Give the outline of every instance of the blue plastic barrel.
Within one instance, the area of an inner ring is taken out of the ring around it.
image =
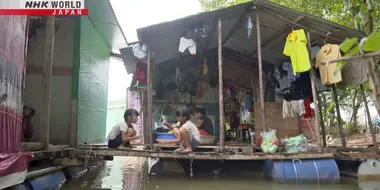
[[[63,169],[63,173],[64,173],[67,179],[75,179],[79,178],[84,175],[85,175],[88,170],[88,168],[84,167],[72,166],[74,167],[70,167]]]
[[[340,181],[340,173],[337,165],[334,159],[318,159],[316,160],[266,160],[264,163],[264,172],[265,176],[281,183],[284,182],[314,183],[316,182],[327,183],[336,183]]]
[[[29,183],[33,190],[50,190],[57,189],[62,185],[65,183],[66,179],[64,174],[62,171],[58,171],[58,172],[51,173],[43,176],[37,177],[33,179],[27,180],[28,184]]]

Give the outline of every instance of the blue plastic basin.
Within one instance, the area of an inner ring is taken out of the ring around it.
[[[165,140],[172,140],[176,139],[175,135],[172,133],[156,133],[156,139]]]

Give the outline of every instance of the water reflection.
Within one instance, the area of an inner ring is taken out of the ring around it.
[[[356,190],[360,189],[365,190],[380,190],[380,181],[367,182],[359,181],[351,179],[342,179],[340,184],[279,184],[271,181],[265,180],[263,174],[255,172],[250,173],[247,175],[238,175],[235,173],[224,173],[221,176],[197,175],[194,180],[182,176],[160,177],[152,177],[147,175],[147,160],[143,158],[123,157],[115,157],[114,161],[107,161],[104,166],[96,168],[80,179],[70,181],[64,185],[63,189],[97,189],[128,190],[212,190],[216,189],[223,190],[258,189],[263,190],[300,190],[304,189],[309,190]]]

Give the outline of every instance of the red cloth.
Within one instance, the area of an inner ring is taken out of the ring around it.
[[[19,172],[21,172],[27,169],[30,161],[33,159],[33,154],[31,153],[24,152],[20,152],[18,153],[4,154],[0,154],[0,177]]]
[[[305,118],[311,118],[312,116],[312,108],[310,107],[311,101],[310,97],[308,97],[304,99],[305,112],[304,117]]]
[[[141,62],[137,62],[136,65],[135,77],[137,81],[147,83],[147,65]]]
[[[199,129],[200,135],[203,136],[210,136],[210,134],[208,134],[205,130],[201,129]]]
[[[28,36],[27,24],[28,18],[23,16],[1,16],[0,19],[0,26],[0,36],[4,39],[0,41],[0,68],[6,69],[1,73],[5,75],[11,73],[7,81],[9,85],[14,84],[16,85],[13,92],[15,97],[21,97],[23,87],[21,81],[25,78],[26,55]],[[14,173],[24,171],[28,168],[28,164],[33,159],[33,154],[20,152],[20,146],[22,135],[22,112],[18,112],[23,108],[22,102],[18,101],[18,105],[8,104],[6,100],[0,105],[0,177]],[[4,90],[0,88],[1,91],[0,96],[4,93],[11,94],[10,88]]]

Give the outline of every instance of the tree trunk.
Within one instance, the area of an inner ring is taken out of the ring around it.
[[[371,98],[375,106],[379,116],[380,114],[380,74],[377,70],[378,59],[374,58],[374,59],[366,64],[366,68],[369,76],[369,78],[372,82],[373,85],[371,90],[372,90]]]

